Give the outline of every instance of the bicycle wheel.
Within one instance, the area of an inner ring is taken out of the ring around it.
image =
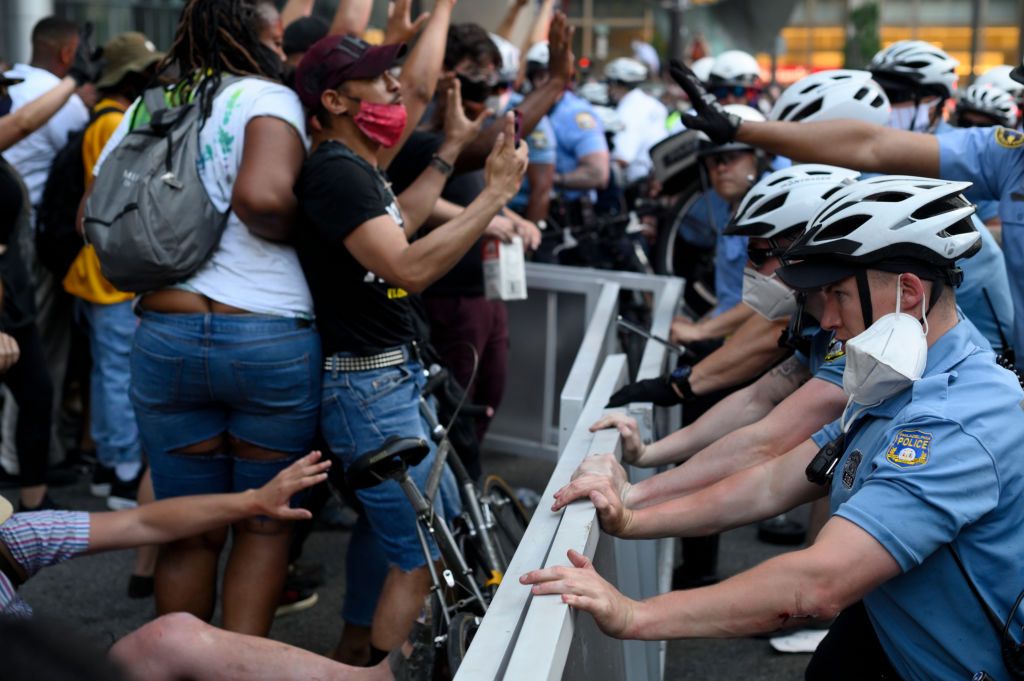
[[[453,678],[456,674],[480,625],[480,617],[468,612],[459,612],[452,619],[447,638],[447,654],[448,670]]]
[[[488,506],[495,521],[495,526],[491,531],[491,536],[495,541],[503,562],[503,568],[507,568],[522,538],[530,519],[530,515],[522,505],[512,490],[503,479],[495,475],[486,477],[483,486],[483,493],[481,501]]]

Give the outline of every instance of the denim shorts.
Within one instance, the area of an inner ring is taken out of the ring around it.
[[[143,446],[151,464],[156,498],[239,491],[264,485],[277,473],[311,448],[316,432],[319,404],[321,355],[319,337],[305,321],[280,317],[242,314],[167,314],[145,311],[136,332],[131,357],[131,395]],[[239,440],[282,453],[282,458],[269,461],[236,458],[225,453],[203,456],[180,454],[176,451],[225,433]]]
[[[346,470],[360,456],[380,447],[391,436],[423,438],[431,444],[431,452],[408,472],[422,492],[430,468],[434,460],[434,448],[421,418],[419,397],[426,381],[420,364],[409,357],[407,361],[403,364],[382,369],[350,372],[324,372],[323,379],[321,414],[321,431],[328,446]],[[418,537],[416,516],[410,503],[397,482],[390,480],[376,486],[356,491],[369,524],[380,543],[389,562],[407,572],[423,566],[426,562]],[[439,509],[450,517],[458,510],[457,489],[450,471],[446,469],[438,499]],[[439,557],[436,546],[431,545],[433,558]]]

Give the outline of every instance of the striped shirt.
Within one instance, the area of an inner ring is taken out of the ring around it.
[[[24,568],[29,578],[45,567],[57,564],[85,553],[89,544],[90,519],[88,513],[73,511],[40,511],[16,514],[0,526],[0,538],[16,562]],[[32,614],[31,607],[18,596],[14,587],[4,574],[0,573],[0,614],[16,617],[29,618]]]

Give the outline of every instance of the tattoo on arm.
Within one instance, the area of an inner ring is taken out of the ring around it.
[[[772,378],[773,389],[771,393],[770,398],[773,404],[777,405],[811,378],[810,372],[796,357],[792,356],[775,366],[769,373]]]

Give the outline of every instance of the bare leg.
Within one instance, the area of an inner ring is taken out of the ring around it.
[[[422,608],[430,587],[430,576],[426,565],[410,572],[405,572],[393,565],[389,570],[374,616],[372,625],[371,644],[379,650],[388,651],[396,649],[407,639],[414,623]]]
[[[146,546],[135,549],[135,561],[132,574],[144,577],[151,577],[154,573],[159,550],[159,546]],[[148,467],[140,483],[138,491],[138,501],[139,505],[150,503],[155,500],[150,472]]]
[[[253,518],[235,524],[233,542],[224,577],[223,592],[223,626],[230,631],[261,636],[265,636],[269,633],[276,608],[280,600],[287,573],[287,562],[291,523]]]
[[[110,649],[110,655],[125,671],[129,679],[136,681],[278,681],[285,679],[293,681],[389,681],[393,678],[386,660],[374,668],[350,667],[308,651],[268,639],[225,631],[211,626],[186,613],[175,613],[158,618],[120,640]]]

